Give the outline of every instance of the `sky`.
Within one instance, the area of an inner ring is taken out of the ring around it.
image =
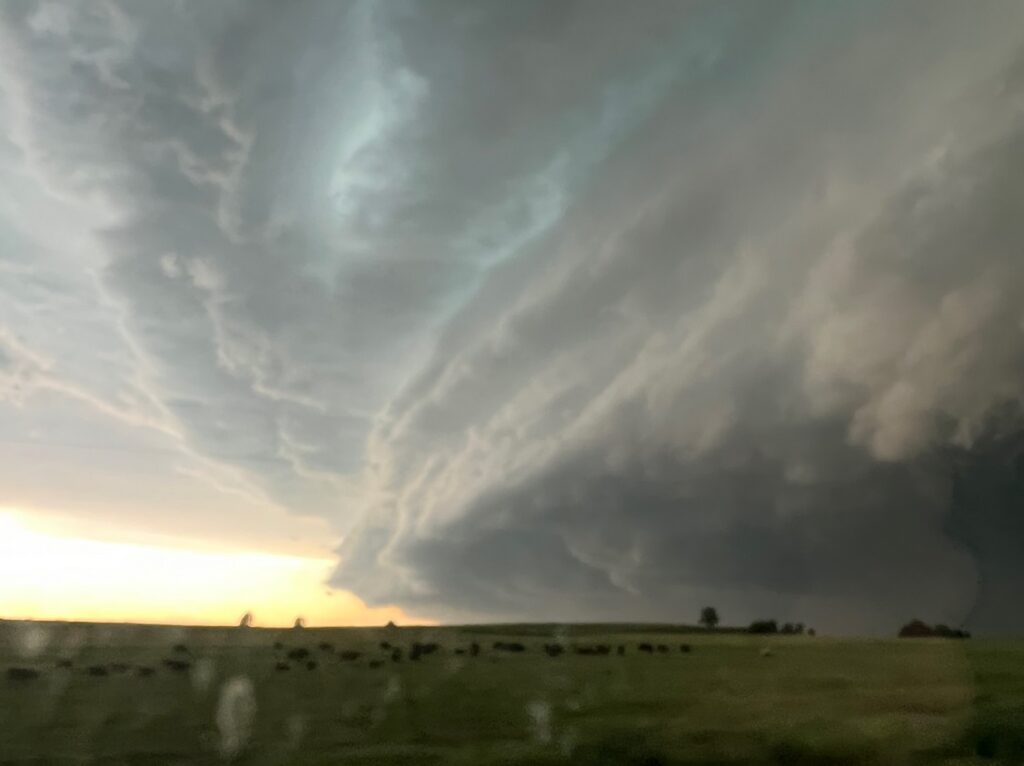
[[[890,633],[912,616],[992,632],[1024,632],[1018,596],[1024,583],[1024,7],[1018,0],[866,0],[857,3],[652,0],[397,0],[5,2],[0,11],[0,616],[227,623],[252,609],[258,624],[417,622],[630,620],[691,621],[710,603],[728,624],[771,616],[838,633]]]

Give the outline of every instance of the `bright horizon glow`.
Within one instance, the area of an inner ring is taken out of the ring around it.
[[[256,626],[290,626],[300,614],[310,626],[381,625],[391,620],[408,624],[411,619],[396,607],[370,608],[350,592],[330,590],[324,583],[335,562],[331,559],[236,551],[213,551],[64,536],[34,525],[29,517],[12,510],[0,509],[0,618],[173,624],[180,625],[236,625],[245,611],[252,611]]]

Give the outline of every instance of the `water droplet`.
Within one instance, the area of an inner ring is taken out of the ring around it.
[[[220,734],[220,752],[224,758],[234,758],[245,748],[251,735],[252,724],[256,713],[256,702],[252,682],[242,675],[230,679],[223,685],[215,716],[215,721]]]
[[[551,726],[551,707],[549,703],[541,700],[535,700],[527,704],[527,711],[530,717],[532,726],[531,727],[534,738],[539,742],[545,744],[549,743],[552,737]]]
[[[292,714],[287,721],[287,732],[289,743],[292,748],[297,748],[301,742],[305,734],[306,728],[306,723],[304,717],[298,714]]]
[[[23,658],[34,658],[40,655],[46,648],[49,643],[50,637],[49,630],[38,624],[31,622],[20,622],[15,625],[13,637],[15,651]]]
[[[210,688],[215,676],[215,664],[210,658],[200,658],[191,670],[191,678],[194,688],[200,693],[204,693]]]

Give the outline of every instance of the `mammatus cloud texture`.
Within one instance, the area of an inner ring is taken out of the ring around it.
[[[1012,596],[1024,582],[1022,397],[1024,393],[1024,5],[1011,0],[832,3],[622,2],[107,2],[80,4],[5,2],[0,9],[0,174],[0,398],[26,428],[45,417],[52,397],[86,408],[80,429],[127,429],[165,438],[179,470],[302,517],[326,518],[343,538],[334,585],[438,619],[692,619],[703,603],[716,603],[727,621],[772,615],[838,630],[888,630],[911,615],[992,630],[1024,627]]]

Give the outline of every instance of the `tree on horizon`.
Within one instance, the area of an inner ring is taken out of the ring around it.
[[[719,623],[719,616],[716,609],[711,606],[706,606],[701,611],[699,623],[710,630],[716,627]]]

